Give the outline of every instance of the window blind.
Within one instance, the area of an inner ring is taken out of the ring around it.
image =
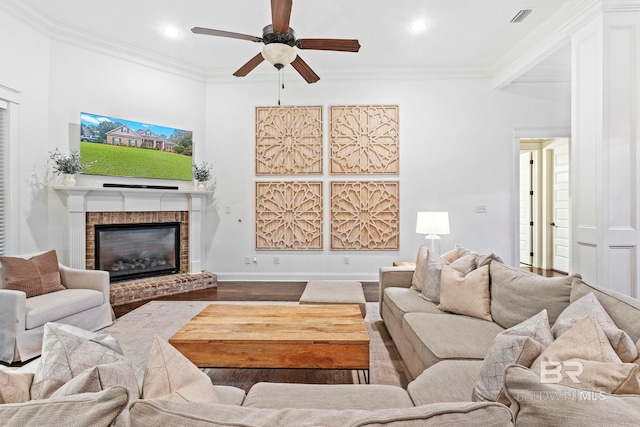
[[[8,191],[6,190],[8,166],[8,158],[7,154],[8,150],[8,109],[7,111],[8,104],[4,101],[0,99],[0,255],[6,255],[7,234],[8,201],[7,203]]]

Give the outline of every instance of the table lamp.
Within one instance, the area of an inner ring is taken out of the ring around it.
[[[417,216],[416,233],[421,234],[426,234],[425,239],[425,245],[429,250],[437,255],[440,255],[440,250],[441,240],[440,235],[450,234],[448,212],[418,212]]]

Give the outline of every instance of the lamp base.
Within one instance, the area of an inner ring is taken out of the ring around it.
[[[441,238],[437,235],[428,235],[426,236],[425,237],[425,245],[428,249],[431,252],[439,256],[441,253]]]

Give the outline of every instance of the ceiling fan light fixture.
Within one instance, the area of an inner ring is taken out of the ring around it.
[[[265,45],[262,50],[262,56],[270,63],[278,68],[278,64],[282,67],[289,65],[290,63],[294,61],[297,55],[294,48],[286,44],[280,43],[271,43]]]

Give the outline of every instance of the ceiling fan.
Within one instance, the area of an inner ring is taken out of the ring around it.
[[[264,26],[262,37],[199,27],[191,28],[193,33],[246,40],[264,43],[263,50],[238,69],[233,75],[237,77],[245,76],[266,59],[279,70],[290,63],[308,83],[316,83],[320,78],[296,53],[294,46],[300,49],[322,50],[350,52],[358,52],[360,47],[358,40],[354,39],[341,39],[309,38],[297,39],[295,31],[289,25],[293,0],[271,0],[272,24]]]

